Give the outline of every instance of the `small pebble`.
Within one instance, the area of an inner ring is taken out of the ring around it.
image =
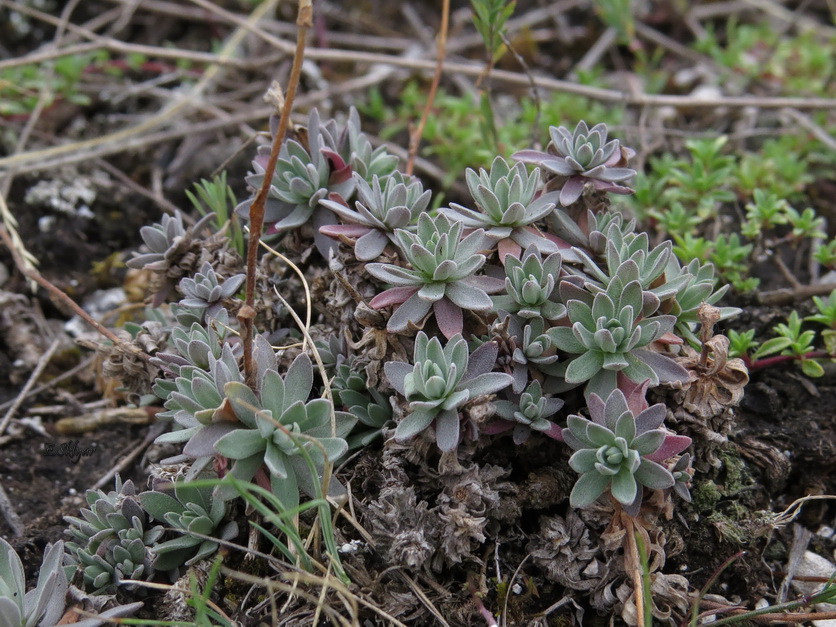
[[[804,556],[799,565],[796,572],[796,576],[805,577],[813,577],[830,578],[836,571],[836,566],[827,559],[811,551],[805,551]],[[823,588],[824,584],[815,582],[792,580],[792,586],[797,593],[804,595],[810,595],[814,594]],[[836,604],[820,603],[815,606],[817,611],[826,612],[836,611]],[[830,622],[829,626],[836,627],[836,622]]]
[[[831,526],[823,525],[817,530],[816,534],[821,537],[828,539],[832,537],[836,531]]]
[[[365,545],[362,541],[358,540],[353,540],[347,543],[346,543],[339,547],[338,552],[342,554],[354,554],[364,549],[365,549]]]
[[[40,232],[45,233],[51,231],[57,219],[53,216],[44,216],[38,219],[38,227]]]

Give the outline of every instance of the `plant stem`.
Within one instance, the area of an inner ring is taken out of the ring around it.
[[[836,586],[829,586],[811,596],[806,596],[796,600],[770,606],[760,609],[742,613],[715,621],[713,625],[721,625],[732,624],[771,614],[774,621],[789,621],[795,617],[791,614],[784,614],[784,611],[831,601],[836,594]],[[812,620],[826,616],[832,617],[833,613],[817,613],[813,614],[806,614],[797,616],[802,620]]]
[[[642,572],[639,566],[642,562],[637,543],[637,532],[633,523],[633,518],[622,511],[621,518],[625,531],[625,564],[630,564],[630,573],[633,583],[634,593],[634,601],[636,608],[636,613],[637,627],[651,627],[651,624],[645,622],[645,597],[644,593]]]
[[[746,551],[741,551],[726,559],[713,574],[699,592],[692,608],[691,619],[688,623],[689,627],[696,627],[699,616],[700,603],[707,592],[725,570],[735,561],[746,554]]]
[[[427,97],[427,101],[418,126],[410,136],[406,174],[411,175],[414,167],[414,163],[420,143],[421,137],[436,95],[444,65],[449,22],[450,6],[450,0],[443,0],[441,27],[439,35],[435,70],[433,80]]]
[[[750,372],[783,363],[805,359],[828,358],[833,357],[825,351],[813,351],[800,355],[780,355],[759,359],[752,361],[747,355],[743,358],[746,365]]]
[[[59,288],[41,275],[34,267],[26,263],[14,244],[6,228],[0,224],[0,238],[11,253],[18,269],[29,279],[34,281],[46,289],[57,300],[64,304],[88,323],[98,332],[127,354],[134,356],[147,362],[151,360],[151,356],[147,354],[132,344],[119,337],[112,331],[100,323],[84,310],[71,298]]]
[[[260,238],[263,227],[265,204],[282,144],[286,135],[293,103],[299,82],[304,55],[307,30],[313,27],[312,0],[300,0],[297,17],[297,45],[278,128],[274,137],[270,155],[265,171],[263,182],[250,209],[250,229],[247,258],[246,303],[239,317],[243,324],[243,357],[245,378],[248,385],[253,386],[255,374],[253,360],[253,323],[255,315],[254,307],[256,284],[256,270]]]
[[[642,584],[642,589],[644,597],[649,599],[651,596],[651,581],[649,569],[649,558],[648,551],[643,538],[639,533],[635,533],[635,540],[642,568],[641,572]],[[651,626],[653,621],[652,608],[652,604],[646,602],[644,605],[644,616],[645,624]]]

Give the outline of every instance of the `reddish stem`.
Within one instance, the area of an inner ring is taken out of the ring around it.
[[[753,362],[748,356],[744,356],[743,360],[750,372],[773,366],[778,364],[806,359],[826,358],[831,357],[826,351],[815,351],[800,355],[780,355],[758,359]]]
[[[270,155],[264,174],[263,182],[250,209],[250,228],[247,257],[246,304],[240,317],[242,322],[244,372],[247,384],[253,386],[255,373],[252,354],[253,344],[253,323],[255,314],[254,305],[256,286],[256,271],[259,243],[263,227],[265,202],[270,189],[281,146],[285,137],[289,123],[291,111],[299,82],[304,54],[307,30],[313,26],[312,17],[312,0],[300,0],[297,18],[297,45],[278,128],[274,137]]]

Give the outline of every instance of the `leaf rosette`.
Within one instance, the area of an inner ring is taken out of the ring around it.
[[[396,440],[406,440],[420,433],[435,423],[436,441],[441,451],[452,451],[458,446],[460,435],[460,420],[459,411],[463,405],[481,395],[492,394],[512,384],[512,377],[508,374],[491,372],[498,356],[498,346],[491,342],[482,345],[469,355],[467,343],[460,335],[453,336],[443,348],[438,338],[430,338],[421,331],[416,338],[413,365],[402,362],[386,362],[385,373],[389,382],[408,402],[411,411],[399,422],[395,432]]]
[[[572,133],[564,127],[550,127],[549,131],[551,140],[546,152],[534,150],[523,150],[514,154],[513,158],[525,163],[533,164],[565,179],[559,194],[560,205],[568,206],[576,202],[583,192],[587,181],[597,190],[621,194],[633,193],[631,188],[616,184],[630,178],[636,174],[634,169],[619,166],[635,153],[631,150],[621,147],[618,139],[608,140],[607,125],[600,123],[589,129],[585,121],[580,121]]]
[[[488,294],[502,290],[503,282],[492,277],[476,276],[475,272],[485,264],[486,258],[480,251],[486,242],[483,229],[478,229],[462,238],[463,224],[439,213],[434,219],[425,213],[420,215],[416,234],[400,228],[395,233],[400,250],[411,267],[402,267],[394,264],[372,263],[365,267],[372,276],[395,286],[377,295],[369,304],[376,309],[398,304],[387,324],[387,331],[402,332],[407,330],[410,323],[417,328],[432,307],[440,328],[446,337],[451,338],[463,330],[463,310],[488,311],[493,306]]]
[[[557,252],[557,245],[545,237],[534,225],[552,212],[555,207],[557,193],[548,193],[537,197],[540,190],[540,169],[527,173],[522,162],[511,166],[501,157],[496,157],[491,166],[490,171],[466,169],[466,182],[480,212],[454,203],[448,208],[442,208],[440,212],[460,221],[469,229],[484,229],[487,236],[498,243],[500,259],[504,262],[508,254],[518,257],[523,249],[533,246],[543,253]]]
[[[637,514],[642,498],[641,485],[656,490],[675,487],[675,477],[661,462],[683,451],[691,442],[690,438],[675,435],[662,428],[666,412],[665,404],[660,403],[635,414],[621,390],[613,390],[605,401],[595,393],[588,398],[590,419],[577,415],[569,415],[567,428],[563,429],[563,439],[575,452],[569,460],[570,466],[581,475],[572,490],[569,501],[572,507],[580,508],[591,504],[609,487],[613,497],[632,515]]]

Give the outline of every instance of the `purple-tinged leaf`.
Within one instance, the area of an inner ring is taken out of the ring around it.
[[[489,341],[476,348],[470,355],[467,368],[463,377],[463,381],[466,382],[482,374],[490,372],[496,364],[499,347],[495,342]]]
[[[559,200],[560,204],[565,207],[571,205],[579,199],[584,190],[585,182],[583,178],[578,176],[571,176],[566,182],[560,191]]]
[[[644,458],[654,462],[660,462],[680,453],[686,449],[691,445],[692,441],[690,437],[672,434],[668,434],[658,450]]]
[[[461,308],[445,296],[439,300],[435,301],[432,305],[437,323],[441,331],[448,340],[454,336],[461,333],[463,328],[463,313]]]
[[[401,304],[417,293],[419,289],[418,287],[393,287],[377,295],[370,301],[369,305],[374,309],[380,309]]]
[[[517,426],[518,422],[503,419],[499,419],[493,421],[486,426],[482,427],[481,432],[488,435],[496,435],[504,433],[513,429]]]
[[[232,431],[239,430],[241,425],[230,423],[217,423],[203,427],[189,439],[183,450],[184,454],[192,458],[196,458],[215,455],[216,451],[214,447],[215,443],[223,436]]]
[[[350,240],[355,240],[372,231],[371,227],[355,224],[336,224],[332,225],[323,225],[320,229],[320,233],[343,241]]]
[[[650,367],[657,375],[660,383],[667,383],[684,382],[689,380],[690,374],[685,368],[669,357],[649,350],[641,349],[634,349],[631,353]]]

